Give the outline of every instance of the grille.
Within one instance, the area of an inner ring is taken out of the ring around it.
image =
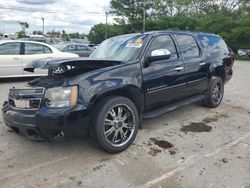
[[[43,88],[22,89],[17,89],[13,88],[14,89],[10,89],[9,96],[9,105],[12,107],[22,109],[31,110],[35,110],[40,108],[41,102],[44,95],[45,89]]]

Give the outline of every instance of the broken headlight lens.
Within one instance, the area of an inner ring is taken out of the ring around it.
[[[59,87],[51,88],[47,90],[45,95],[46,101],[46,106],[52,108],[56,108],[71,107],[77,104],[78,92],[78,87],[76,86],[73,86],[69,87]]]

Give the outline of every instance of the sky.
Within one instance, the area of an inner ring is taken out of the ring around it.
[[[45,18],[45,32],[53,30],[64,30],[68,33],[75,32],[83,33],[87,34],[92,26],[99,23],[105,23],[105,11],[109,11],[109,4],[110,0],[0,0],[0,32],[5,33],[13,33],[22,29],[18,23],[20,21],[29,23],[29,29],[26,31],[31,34],[33,30],[38,30],[42,31],[42,21],[41,17]],[[109,22],[112,22],[112,18],[109,14]]]

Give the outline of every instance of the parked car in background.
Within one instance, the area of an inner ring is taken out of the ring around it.
[[[238,51],[238,55],[241,56],[250,57],[250,50],[245,49],[241,49],[239,50]]]
[[[89,57],[92,53],[94,50],[86,45],[85,44],[71,43],[64,43],[54,46],[59,50],[63,52],[68,52],[77,54],[81,57]]]
[[[38,42],[30,41],[21,41],[17,40],[19,41],[0,41],[0,78],[6,77],[10,77],[33,76],[38,76],[47,74],[48,73],[43,70],[38,70],[37,69],[35,73],[30,73],[23,71],[23,69],[26,65],[27,64],[35,60],[37,60],[47,58],[74,58],[79,57],[78,55],[71,53],[62,52],[51,46],[47,44]]]
[[[97,49],[99,45],[100,44],[91,43],[87,45],[89,46],[88,47],[92,48],[93,49]]]

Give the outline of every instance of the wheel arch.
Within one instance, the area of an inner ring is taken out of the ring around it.
[[[129,99],[134,103],[137,108],[139,114],[141,114],[144,110],[145,108],[144,95],[140,89],[135,86],[131,85],[127,85],[127,86],[115,88],[112,88],[96,95],[92,97],[89,103],[88,107],[92,109],[93,108],[94,108],[97,103],[103,99],[112,96],[121,96],[125,97]]]
[[[216,76],[217,76],[221,78],[222,78],[223,82],[225,81],[226,76],[224,66],[218,66],[217,68],[216,66],[212,72],[211,77]]]

